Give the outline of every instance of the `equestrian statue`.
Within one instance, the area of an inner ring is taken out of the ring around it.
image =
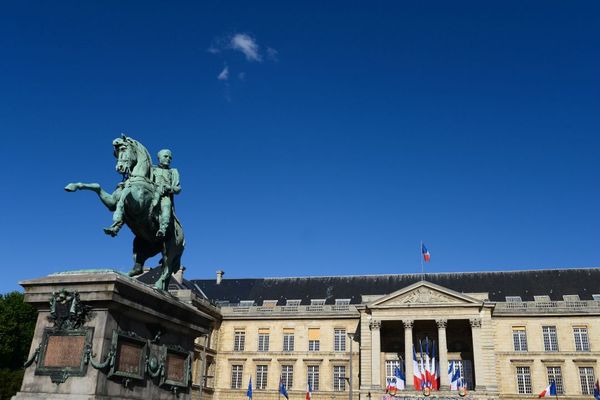
[[[113,141],[114,153],[117,160],[116,171],[123,176],[123,181],[119,183],[113,193],[106,192],[96,183],[70,183],[64,189],[69,192],[80,190],[90,190],[96,193],[102,202],[113,214],[113,224],[104,229],[105,234],[115,237],[125,223],[134,234],[133,247],[134,265],[128,276],[136,276],[142,274],[144,264],[147,259],[161,253],[161,274],[154,286],[157,289],[166,291],[172,273],[179,270],[185,243],[182,227],[174,212],[173,196],[181,191],[178,170],[170,167],[172,156],[171,150],[163,149],[158,154],[159,166],[154,166],[147,150],[141,143],[124,135]]]

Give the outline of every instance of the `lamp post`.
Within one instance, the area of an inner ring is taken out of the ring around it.
[[[353,400],[353,368],[352,349],[353,345],[354,333],[347,333],[348,336],[350,340],[349,352],[350,350],[349,359],[349,400]]]

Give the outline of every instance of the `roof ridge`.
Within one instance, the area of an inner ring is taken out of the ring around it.
[[[600,267],[560,267],[558,268],[522,269],[508,270],[484,271],[468,271],[444,272],[410,273],[386,274],[364,274],[342,275],[323,275],[276,277],[248,278],[224,278],[223,281],[242,280],[252,280],[256,281],[261,280],[283,280],[296,279],[349,278],[372,277],[384,277],[403,276],[412,277],[440,275],[456,275],[479,274],[491,274],[514,273],[521,273],[525,272],[530,273],[537,272],[560,271],[593,270],[599,270]],[[202,281],[213,280],[215,279],[190,279],[193,281]]]

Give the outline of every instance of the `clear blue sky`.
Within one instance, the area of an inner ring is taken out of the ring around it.
[[[120,178],[114,169],[111,141],[123,132],[143,142],[153,155],[162,147],[172,148],[184,189],[175,201],[188,241],[183,260],[189,278],[214,278],[216,269],[226,270],[226,278],[247,277],[403,273],[419,272],[419,242],[424,239],[433,257],[428,272],[600,266],[600,6],[598,2],[532,1],[475,2],[173,1],[18,1],[3,3],[0,19],[0,124],[4,145],[1,232],[3,271],[0,293],[19,288],[17,281],[68,269],[113,267],[126,271],[131,267],[131,234],[126,228],[117,239],[105,236],[101,229],[111,223],[111,215],[91,192],[65,193],[62,188],[70,181],[98,182],[111,191]]]

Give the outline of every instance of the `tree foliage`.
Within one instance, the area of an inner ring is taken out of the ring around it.
[[[27,359],[29,352],[36,322],[37,312],[33,307],[25,303],[23,294],[18,292],[12,292],[0,296],[0,400],[8,399],[17,392],[20,388],[23,376],[23,363]]]

